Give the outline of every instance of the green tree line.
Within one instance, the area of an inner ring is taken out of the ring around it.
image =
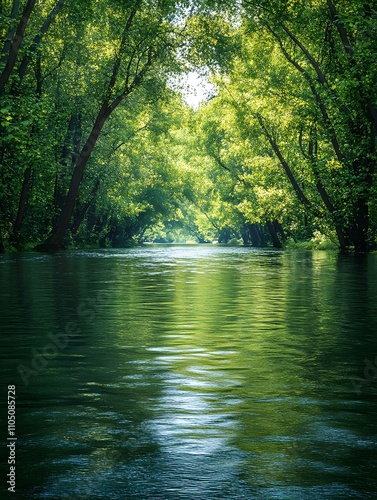
[[[224,1],[122,0],[48,0],[44,2],[4,0],[0,3],[0,250],[32,248],[49,251],[72,246],[120,246],[143,241],[229,241],[235,239],[254,246],[273,245],[280,248],[288,240],[308,240],[327,236],[342,250],[369,251],[376,247],[376,185],[375,176],[377,120],[376,72],[377,44],[377,4],[370,0],[311,0],[304,4],[295,0]],[[213,94],[195,110],[187,106],[178,87],[179,77],[191,70],[204,72],[213,84]]]

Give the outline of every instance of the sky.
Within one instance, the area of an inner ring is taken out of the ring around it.
[[[202,101],[206,100],[210,95],[213,95],[214,91],[214,86],[207,81],[205,77],[202,76],[195,72],[190,72],[185,76],[181,78],[181,84],[185,87],[184,92],[184,99],[187,104],[196,109]]]

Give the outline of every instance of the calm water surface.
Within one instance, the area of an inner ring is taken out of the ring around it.
[[[208,246],[147,246],[139,249],[66,252],[54,255],[28,254],[0,256],[1,370],[1,419],[6,418],[6,385],[17,385],[17,443],[16,494],[11,498],[74,499],[316,499],[377,498],[377,255],[358,257],[322,252],[307,253]],[[1,465],[1,486],[4,492],[8,468],[5,456]],[[6,449],[7,428],[1,425],[2,458]]]

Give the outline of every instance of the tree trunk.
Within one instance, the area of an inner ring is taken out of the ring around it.
[[[366,199],[359,199],[357,206],[356,225],[352,230],[353,240],[355,252],[360,253],[364,253],[370,251],[370,246],[368,243],[367,238],[369,226],[369,212],[368,203]]]
[[[59,0],[54,7],[47,17],[43,24],[39,33],[34,37],[33,41],[28,49],[27,54],[23,58],[20,64],[18,71],[19,81],[19,85],[21,84],[24,77],[26,73],[28,65],[31,60],[32,56],[37,50],[44,35],[48,30],[55,19],[60,10],[66,2],[66,0]]]
[[[250,228],[251,224],[249,224],[245,223],[242,228],[241,231],[241,236],[244,245],[248,245],[250,241]]]
[[[102,130],[106,120],[110,113],[108,105],[104,103],[91,132],[80,154],[73,173],[65,205],[50,236],[46,240],[45,242],[37,247],[38,250],[47,251],[54,251],[62,247],[66,232],[69,226],[71,217],[73,212],[80,184],[88,161],[95,145]]]
[[[60,163],[63,167],[63,174],[60,174],[58,168],[55,176],[54,199],[55,214],[53,218],[53,226],[56,227],[58,220],[58,214],[61,213],[64,208],[65,197],[60,186],[60,181],[64,181],[66,171],[69,164],[70,169],[74,169],[76,161],[80,153],[80,145],[82,137],[81,115],[76,113],[71,115],[68,125],[67,132],[65,138],[64,143],[60,157]]]
[[[253,247],[260,247],[260,238],[255,224],[250,224],[249,227],[249,232],[251,243]]]
[[[5,67],[0,77],[0,95],[2,94],[13,70],[16,63],[20,47],[22,43],[27,25],[31,14],[35,6],[36,0],[28,0],[23,12],[21,19],[10,47],[8,55],[5,55],[6,59]]]
[[[314,157],[310,155],[310,159],[312,166],[312,170],[314,174],[316,181],[316,186],[317,190],[320,195],[323,202],[329,212],[332,216],[334,218],[335,209],[324,186],[323,186],[316,164]],[[346,237],[345,232],[338,222],[334,219],[334,225],[338,240],[339,244],[340,251],[346,251],[347,247],[350,245],[350,241],[348,237]]]
[[[12,23],[7,33],[6,38],[3,49],[1,53],[1,63],[2,63],[6,64],[9,54],[11,47],[14,34],[14,26]],[[19,0],[13,0],[12,9],[10,17],[14,23],[16,19],[17,19],[20,1],[19,3]]]
[[[256,230],[258,234],[260,241],[260,246],[263,247],[267,246],[266,237],[266,233],[267,235],[268,227],[266,230],[266,226],[263,226],[263,228],[260,224],[256,224]]]
[[[249,228],[249,232],[252,246],[255,247],[260,247],[264,246],[264,243],[262,235],[260,230],[258,226],[258,224],[250,224]]]
[[[261,115],[257,112],[256,116],[261,127],[272,148],[274,152],[278,158],[297,196],[301,202],[305,205],[310,205],[310,203],[297,182],[293,173],[290,167],[285,159],[282,154],[278,145],[267,128]]]
[[[2,235],[0,232],[0,253],[5,253],[5,248]]]
[[[266,221],[266,224],[270,233],[272,240],[273,246],[276,248],[282,248],[282,245],[275,228],[274,224],[270,221]]]
[[[90,207],[94,201],[97,192],[100,184],[100,179],[97,179],[95,184],[91,192],[89,201],[83,205],[77,216],[74,221],[74,223],[72,229],[72,234],[77,234],[79,228],[84,219],[87,212]]]
[[[19,233],[21,229],[24,217],[26,204],[28,199],[30,183],[32,168],[28,167],[24,172],[24,178],[20,196],[18,209],[16,218],[13,229],[13,240],[17,243],[19,240]]]
[[[106,91],[102,106],[98,114],[92,130],[77,160],[73,173],[64,207],[52,232],[45,242],[37,247],[38,250],[45,251],[53,251],[62,247],[65,236],[70,223],[80,185],[87,163],[107,119],[122,101],[127,96],[137,87],[142,83],[145,74],[151,66],[155,56],[150,45],[147,51],[142,53],[146,60],[143,67],[137,66],[136,74],[131,73],[131,64],[135,54],[131,55],[127,67],[127,73],[125,79],[125,84],[123,90],[115,98],[113,95],[121,65],[123,53],[127,47],[128,35],[130,29],[134,18],[143,0],[137,0],[131,11],[124,28],[119,48],[116,56],[114,60],[112,72]]]
[[[286,239],[286,235],[284,230],[282,226],[279,221],[275,220],[274,219],[273,223],[275,230],[278,235],[279,235],[279,233],[282,240],[283,241],[287,240]]]
[[[327,4],[331,19],[338,32],[341,44],[347,57],[347,63],[355,79],[360,84],[355,91],[355,102],[360,103],[360,109],[365,109],[365,118],[370,122],[371,149],[365,153],[370,157],[375,151],[375,136],[377,132],[377,110],[368,94],[363,87],[363,81],[359,69],[359,64],[354,56],[354,50],[344,24],[333,1],[327,0]],[[369,194],[363,193],[352,208],[356,210],[352,229],[344,229],[335,220],[335,228],[341,250],[345,250],[350,244],[354,245],[355,251],[360,252],[368,251],[369,210],[368,206]],[[344,163],[344,156],[341,150],[335,128],[330,119],[327,108],[307,70],[289,55],[278,36],[268,27],[269,31],[275,36],[285,57],[306,79],[312,92],[315,97],[336,156],[340,163]],[[283,24],[283,29],[296,46],[300,49],[312,66],[318,76],[318,82],[328,90],[326,75],[322,71],[318,62],[291,32]],[[326,191],[317,175],[317,189],[327,209],[333,214],[334,210]],[[365,176],[366,190],[369,191],[373,181],[374,163],[369,161],[369,168],[365,169]],[[355,161],[355,165],[360,164],[354,170],[356,174],[362,172],[362,162]],[[369,17],[370,13],[368,8],[364,6],[365,14]],[[354,138],[356,133],[351,128],[350,133]],[[360,136],[360,144],[365,140],[365,136]],[[350,111],[339,109],[344,114]]]

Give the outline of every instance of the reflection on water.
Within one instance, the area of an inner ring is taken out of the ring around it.
[[[377,498],[377,376],[356,388],[352,381],[362,379],[366,357],[373,362],[377,355],[377,256],[352,257],[322,252],[307,253],[206,246],[149,246],[132,250],[80,251],[49,255],[25,254],[0,257],[2,338],[1,365],[3,386],[17,385],[17,489],[22,498],[248,499]]]

